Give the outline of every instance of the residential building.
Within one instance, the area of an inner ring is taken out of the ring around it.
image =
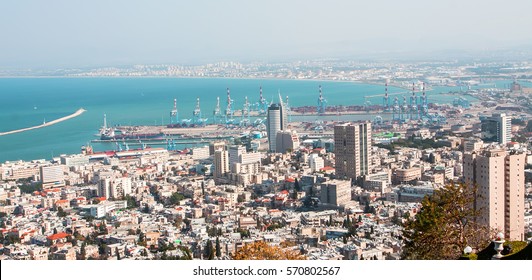
[[[337,206],[345,206],[351,199],[351,180],[338,180],[334,179],[336,180],[331,180],[321,184],[321,194],[320,199],[322,203],[331,204]]]
[[[42,185],[43,189],[58,187],[61,187],[65,185],[64,179],[64,175],[63,166],[59,165],[53,165],[49,166],[42,166],[40,169]]]
[[[321,170],[320,169],[324,167],[324,161],[322,157],[315,153],[314,153],[310,155],[308,161],[309,159],[309,165],[311,169],[312,172],[316,172]]]
[[[229,160],[228,151],[222,150],[216,150],[214,154],[214,176],[215,180],[225,177],[226,173],[229,172]]]
[[[277,133],[276,140],[276,152],[281,153],[290,152],[294,151],[298,148],[300,144],[298,135],[296,131],[288,130],[284,131],[280,131]]]
[[[340,125],[336,125],[334,128],[335,152],[335,162],[336,176],[339,178],[349,178],[355,180],[362,176],[369,174],[371,170],[370,166],[371,138],[371,122],[360,122],[354,124],[348,123]]]
[[[397,183],[406,183],[415,181],[420,179],[422,174],[421,173],[421,168],[417,167],[414,167],[410,168],[398,168],[394,170],[394,182]]]
[[[524,175],[525,159],[525,154],[521,153],[510,152],[500,149],[493,149],[470,154],[465,154],[464,159],[464,178],[467,183],[478,186],[477,195],[475,206],[480,212],[480,222],[492,228],[504,232],[506,238],[512,240],[524,240],[524,218],[525,190],[524,185],[525,179]]]

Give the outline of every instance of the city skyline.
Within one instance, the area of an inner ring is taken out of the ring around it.
[[[366,276],[356,265],[334,263],[341,260],[532,260],[532,32],[531,2],[522,0],[374,1],[286,1],[252,2],[241,0],[215,1],[79,1],[53,0],[49,2],[30,1],[0,4],[0,24],[4,40],[0,46],[0,235],[0,260],[226,260],[230,266],[202,262],[193,268],[177,264],[182,276],[333,276],[342,278],[354,272]],[[332,261],[325,265],[308,262],[259,268],[259,262],[240,270],[233,260]],[[40,270],[40,277],[57,276],[56,270]],[[413,275],[403,267],[394,278]],[[28,276],[8,263],[8,272]],[[369,275],[383,275],[373,268]],[[126,275],[140,270],[127,269]],[[159,277],[157,270],[148,277]]]
[[[111,3],[99,1],[83,4],[68,1],[9,3],[0,4],[2,15],[0,25],[7,27],[3,31],[5,40],[0,49],[0,68],[50,68],[169,63],[192,64],[231,60],[250,61],[278,61],[330,57],[360,59],[371,57],[403,58],[430,57],[435,53],[452,57],[462,52],[480,53],[501,50],[531,50],[532,35],[525,30],[532,22],[526,13],[532,6],[531,2],[515,0],[500,3],[496,1],[448,1],[435,3],[413,0],[397,2],[384,0],[370,3],[335,1],[325,3],[300,1],[256,3],[234,0],[221,3],[202,1],[195,3],[160,1],[158,5],[127,1],[115,1]]]

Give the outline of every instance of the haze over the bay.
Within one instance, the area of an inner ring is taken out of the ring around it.
[[[276,60],[329,57],[356,57],[395,53],[409,55],[463,51],[532,50],[532,15],[532,0],[470,0],[425,1],[421,0],[331,1],[282,0],[264,1],[231,0],[227,1],[79,1],[0,1],[0,26],[2,42],[0,46],[0,68],[51,68],[152,63],[173,63],[196,64],[224,60]]]

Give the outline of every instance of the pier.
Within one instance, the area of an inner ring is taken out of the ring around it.
[[[86,110],[82,108],[81,108],[76,111],[76,112],[72,114],[52,121],[36,126],[21,129],[4,132],[0,132],[0,136],[1,136],[18,133],[26,131],[31,130],[37,129],[49,126],[65,121],[69,119],[74,118],[84,113]]]

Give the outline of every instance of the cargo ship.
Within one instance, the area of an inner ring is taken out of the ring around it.
[[[100,140],[138,140],[159,139],[163,139],[164,134],[157,132],[145,132],[139,131],[135,129],[126,129],[126,131],[113,127],[109,127],[107,124],[106,116],[104,113],[104,120],[103,125],[100,129],[99,134]]]
[[[162,139],[164,135],[165,134],[159,133],[122,133],[112,128],[111,128],[101,133],[100,138],[100,140],[132,140],[139,139],[137,140],[158,139]]]

